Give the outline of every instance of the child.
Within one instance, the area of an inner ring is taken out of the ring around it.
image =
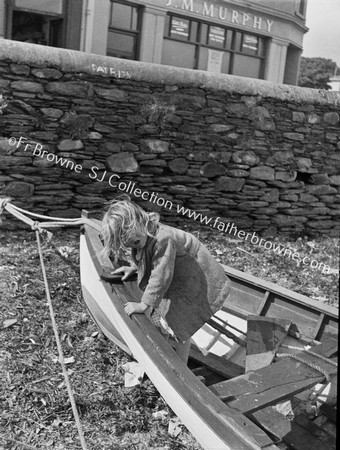
[[[204,245],[195,237],[189,233],[160,223],[158,213],[148,213],[134,203],[127,196],[112,201],[102,220],[102,230],[106,252],[117,256],[121,250],[131,249],[131,255],[136,267],[122,266],[113,273],[123,273],[122,281],[137,271],[139,288],[143,291],[141,302],[128,302],[124,308],[129,316],[134,313],[145,313],[149,308],[157,310],[165,319],[165,324],[171,328],[178,342],[176,351],[183,360],[187,361],[190,348],[190,338],[222,305],[230,291],[230,281],[225,274],[223,268],[212,256]]]

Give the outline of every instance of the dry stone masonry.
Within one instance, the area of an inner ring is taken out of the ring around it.
[[[184,206],[198,213],[234,223],[241,229],[266,233],[286,232],[323,233],[336,236],[340,229],[340,94],[274,84],[269,82],[129,61],[71,51],[2,40],[0,55],[0,101],[8,103],[0,111],[0,196],[11,197],[16,204],[39,213],[68,217],[78,217],[83,209],[99,208],[127,186],[133,186],[141,202],[141,192],[155,193],[150,207],[162,206],[163,220],[177,223],[194,220],[178,214],[176,208],[164,207],[164,203]],[[14,228],[18,224],[6,218],[1,227]]]

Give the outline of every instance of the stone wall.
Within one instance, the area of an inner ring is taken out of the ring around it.
[[[135,200],[149,199],[148,206],[160,208],[165,221],[190,223],[195,218],[178,212],[178,204],[203,215],[195,217],[198,222],[206,215],[225,222],[232,222],[240,228],[269,235],[277,232],[315,232],[336,235],[340,228],[340,94],[274,84],[269,82],[129,61],[65,50],[1,40],[0,61],[0,91],[2,98],[0,121],[0,195],[11,197],[14,203],[39,213],[69,217],[78,217],[82,209],[100,208],[104,202],[120,192],[129,192]],[[1,227],[13,227],[7,215]]]

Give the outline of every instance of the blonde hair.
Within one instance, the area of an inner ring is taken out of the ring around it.
[[[135,237],[137,233],[142,233],[152,237],[156,234],[159,222],[159,214],[152,212],[148,213],[131,201],[130,197],[126,194],[118,197],[111,201],[102,219],[102,235],[104,242],[104,246],[103,253],[107,255],[112,255],[116,260],[121,252],[127,250],[126,243]]]

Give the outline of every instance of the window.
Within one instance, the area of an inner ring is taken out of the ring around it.
[[[111,0],[110,17],[109,24],[107,50],[107,55],[125,59],[129,59],[136,60],[138,57],[138,47],[140,23],[140,8],[136,5]]]
[[[166,17],[162,59],[162,64],[221,73],[225,73],[255,78],[262,78],[265,57],[266,39],[253,34],[240,32],[233,29],[211,24],[174,15],[168,13]]]

